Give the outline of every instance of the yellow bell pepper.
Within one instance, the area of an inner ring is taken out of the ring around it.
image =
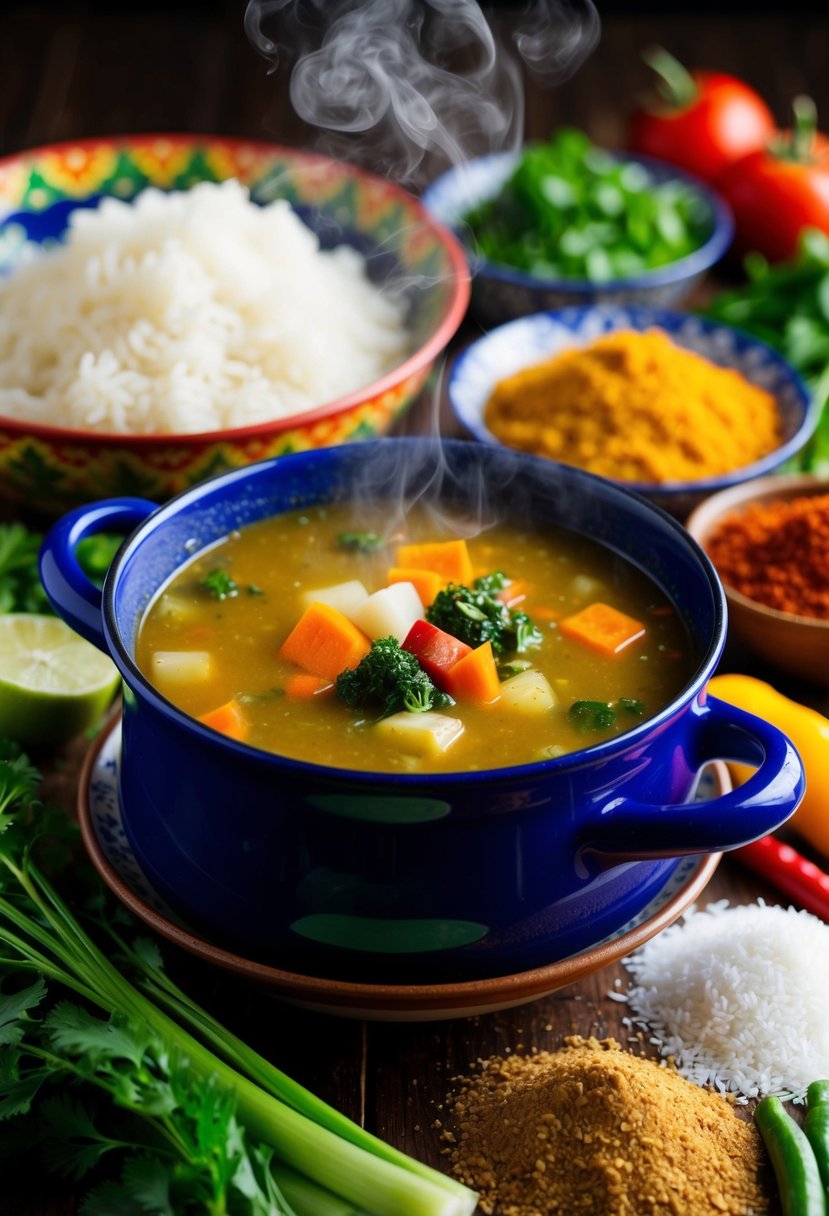
[[[715,676],[708,682],[708,692],[722,700],[766,720],[787,735],[801,756],[806,776],[806,791],[802,801],[788,824],[817,850],[829,858],[829,720],[819,712],[787,697],[765,682],[750,676],[728,673]],[[729,763],[728,767],[735,785],[741,784],[754,770],[748,765]]]

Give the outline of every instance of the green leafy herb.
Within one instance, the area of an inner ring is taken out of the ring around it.
[[[423,712],[451,704],[451,698],[437,688],[414,655],[402,649],[395,638],[387,637],[373,641],[369,651],[356,668],[343,671],[338,677],[335,686],[336,692],[351,708],[379,707],[381,718],[404,710],[412,713]]]
[[[15,612],[51,613],[52,609],[40,581],[38,566],[38,556],[43,537],[41,533],[29,530],[22,523],[0,524],[0,613]]]
[[[603,731],[615,725],[620,714],[635,717],[644,717],[645,708],[642,702],[636,699],[623,697],[613,702],[582,700],[574,702],[568,710],[568,719],[580,732]]]
[[[128,941],[105,909],[90,915],[92,928],[109,939],[103,950],[35,862],[36,841],[45,819],[37,799],[37,773],[18,747],[2,741],[0,758],[0,970],[12,977],[14,987],[0,989],[0,1117],[6,1118],[2,1143],[42,1143],[45,1130],[53,1164],[72,1177],[83,1175],[100,1159],[120,1159],[120,1178],[103,1183],[84,1204],[84,1215],[155,1216],[361,1216],[471,1216],[477,1197],[468,1189],[378,1140],[287,1077],[198,1006],[165,974],[155,942]],[[278,1157],[280,1166],[301,1176],[289,1203],[281,1194],[271,1162]],[[79,1085],[107,1102],[103,1118],[75,1092]],[[132,1118],[128,1132],[112,1117],[112,1107]],[[72,1080],[71,1109],[58,1087],[68,1078]],[[53,989],[64,989],[73,999],[54,1004]],[[41,1111],[40,1103],[56,1096],[59,1103]]]
[[[221,600],[236,597],[238,593],[238,585],[226,570],[220,567],[216,567],[209,571],[200,582],[200,586],[216,599]]]
[[[338,534],[336,540],[337,546],[341,549],[366,554],[375,552],[381,548],[384,542],[382,537],[374,532],[358,532],[345,532]]]
[[[440,591],[426,612],[426,620],[474,648],[489,640],[496,655],[506,652],[521,653],[542,641],[542,636],[525,612],[511,609],[495,596],[510,582],[500,571],[477,578],[470,587],[452,584]]]
[[[698,248],[710,234],[711,220],[701,196],[679,179],[657,183],[644,167],[598,148],[579,130],[563,127],[549,142],[528,145],[508,180],[494,198],[485,201],[465,217],[472,238],[482,254],[489,259],[547,279],[560,277],[604,281],[637,275],[643,271],[672,262]]]
[[[599,731],[607,729],[616,723],[616,713],[609,703],[597,701],[581,700],[572,703],[568,711],[568,719],[580,732]]]
[[[820,419],[813,438],[791,463],[792,467],[822,473],[829,472],[829,278],[829,236],[815,229],[806,229],[802,235],[798,252],[793,260],[771,265],[758,253],[749,254],[744,263],[747,281],[743,286],[717,295],[707,308],[707,316],[745,330],[777,349],[803,376],[818,403]]]

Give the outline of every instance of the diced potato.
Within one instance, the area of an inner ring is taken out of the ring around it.
[[[545,675],[536,669],[528,669],[504,681],[501,686],[500,705],[510,710],[530,715],[539,715],[546,714],[557,707],[556,695]]]
[[[353,612],[368,599],[368,593],[362,582],[358,580],[350,580],[345,582],[305,592],[300,596],[300,602],[303,610],[308,608],[312,602],[322,602],[336,609],[350,618]]]
[[[424,617],[423,605],[412,583],[399,581],[372,594],[354,611],[348,614],[355,625],[372,640],[392,636],[402,643],[415,621]]]
[[[203,609],[197,598],[189,598],[165,591],[153,606],[153,613],[159,619],[170,619],[184,623],[198,620],[201,616]]]
[[[373,728],[404,753],[426,759],[441,756],[463,733],[463,724],[460,720],[432,711],[413,713],[404,711],[380,720]]]
[[[212,657],[208,651],[156,651],[152,656],[151,662],[153,678],[160,684],[190,684],[206,681],[212,675]]]

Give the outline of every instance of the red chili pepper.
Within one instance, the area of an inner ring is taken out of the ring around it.
[[[774,884],[781,891],[792,898],[804,909],[829,922],[829,874],[806,858],[790,845],[772,836],[765,836],[757,841],[734,851],[732,855],[749,868]]]

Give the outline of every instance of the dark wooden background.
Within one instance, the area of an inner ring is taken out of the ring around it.
[[[242,3],[144,4],[70,3],[7,5],[0,16],[0,156],[51,141],[111,133],[163,131],[205,132],[315,146],[318,133],[298,120],[287,99],[291,51],[274,73],[245,37]],[[208,1006],[290,1074],[399,1147],[440,1167],[440,1143],[433,1125],[451,1078],[478,1058],[523,1048],[557,1048],[565,1034],[620,1035],[624,1008],[606,998],[622,966],[613,966],[566,990],[513,1011],[441,1023],[407,1024],[360,1023],[297,1011],[248,986],[186,960],[173,958],[170,963]],[[643,47],[657,40],[690,65],[715,67],[742,75],[765,94],[779,122],[786,123],[792,96],[810,92],[829,124],[829,27],[824,6],[661,5],[637,10],[616,2],[603,7],[601,42],[574,77],[549,90],[527,79],[526,134],[539,137],[563,122],[581,125],[598,143],[623,147],[625,118],[634,97],[646,86],[648,74],[639,57]],[[75,1197],[67,1187],[40,1189],[37,1182],[22,1197],[0,1188],[2,1216],[68,1216],[76,1210]],[[705,897],[779,902],[777,894],[725,859]],[[49,759],[48,792],[72,813],[84,744],[78,742]],[[518,6],[506,4],[495,8],[496,19],[508,24]],[[429,402],[421,402],[407,424],[415,427],[428,416]],[[798,690],[819,705],[824,698],[815,689]],[[731,652],[731,665],[751,662]]]

